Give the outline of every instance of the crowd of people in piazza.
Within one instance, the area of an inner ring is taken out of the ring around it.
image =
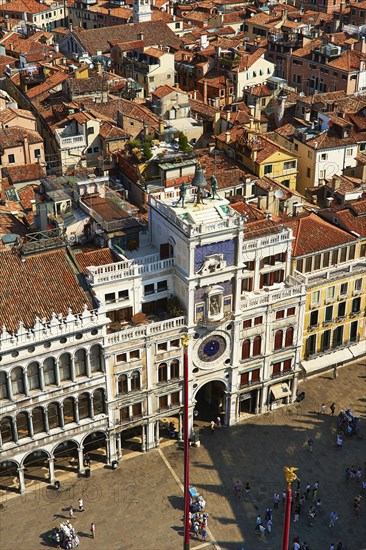
[[[312,528],[321,517],[324,524],[323,518],[328,520],[329,529],[335,527],[339,517],[337,511],[333,509],[327,513],[323,507],[323,503],[319,495],[319,481],[317,480],[313,483],[308,482],[304,487],[298,478],[296,487],[292,494],[291,509],[291,522]],[[281,495],[275,491],[273,498],[273,509],[268,507],[263,516],[259,512],[256,518],[255,530],[260,538],[272,533],[274,523],[273,517],[278,509],[282,507],[282,513],[279,517],[280,528],[282,529],[283,515],[287,498],[287,493],[284,489]],[[353,501],[353,511],[358,518],[361,514],[361,503],[363,496],[366,492],[366,461],[364,470],[359,466],[350,466],[346,468],[345,478],[354,482],[356,495]],[[350,439],[352,435],[359,432],[359,420],[349,408],[340,412],[337,419],[337,433],[336,448],[342,449],[344,435]],[[251,487],[249,482],[244,486],[237,480],[233,487],[236,499],[246,498],[250,497]],[[310,550],[309,544],[298,535],[292,539],[291,550]],[[346,547],[342,541],[329,543],[329,550],[341,550]],[[308,452],[313,453],[314,442],[310,437],[307,442]],[[326,414],[327,406],[323,403],[320,409],[320,414]],[[335,412],[335,402],[329,406],[331,417]],[[352,430],[347,426],[352,425]],[[243,546],[240,550],[244,550]]]
[[[206,506],[206,502],[203,496],[198,493],[195,487],[190,487],[189,491],[190,493],[190,502],[189,523],[190,531],[194,534],[197,539],[201,538],[201,540],[205,541],[207,536],[207,530],[208,520],[209,514],[205,510]]]
[[[66,550],[71,550],[79,546],[80,540],[74,527],[71,523],[70,519],[76,519],[76,516],[74,514],[74,508],[71,504],[68,508],[68,512],[69,518],[62,522],[59,527],[54,526],[49,536],[50,541],[52,541],[56,546],[56,548],[62,548]],[[82,498],[78,498],[78,510],[80,513],[84,512],[84,503]],[[90,525],[90,537],[95,539],[95,530],[96,532],[95,524],[92,522]]]

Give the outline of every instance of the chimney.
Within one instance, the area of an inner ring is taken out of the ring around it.
[[[193,92],[193,99],[196,100],[197,98],[197,92],[196,88]]]
[[[335,174],[332,179],[332,187],[333,191],[335,191],[340,188],[341,183],[341,179],[337,176]]]
[[[30,156],[29,143],[28,138],[26,135],[24,138],[23,144],[24,142],[24,148],[25,164],[29,164],[31,163]]]
[[[272,188],[268,191],[267,200],[267,210],[273,214],[278,216],[279,208],[279,199],[276,197],[275,192]]]
[[[101,62],[98,61],[96,64],[96,70],[98,75],[102,74],[102,66]]]
[[[327,197],[326,200],[327,207],[330,208],[332,205],[333,200],[334,202],[334,198],[330,197]]]
[[[163,121],[160,121],[159,124],[159,133],[162,134],[163,134],[165,129],[165,125]]]
[[[231,134],[229,131],[226,131],[225,134],[225,143],[229,143],[230,142]]]
[[[267,198],[265,195],[262,195],[258,196],[258,209],[264,212],[266,210],[267,206]]]
[[[361,52],[362,54],[366,54],[366,38],[363,36],[361,39]]]
[[[203,101],[206,105],[207,103],[207,82],[205,79],[203,82],[203,88],[204,86],[203,93]]]
[[[138,40],[144,41],[142,40],[144,40],[144,34],[141,32],[140,31],[137,35]]]
[[[281,17],[283,22],[286,22],[287,20],[287,16],[288,12],[287,9],[282,9],[281,12]]]
[[[230,109],[229,111],[228,109],[226,112],[226,121],[230,121],[231,113]]]

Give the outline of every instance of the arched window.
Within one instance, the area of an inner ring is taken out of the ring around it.
[[[27,373],[29,390],[35,390],[40,388],[39,367],[38,363],[37,362],[33,362],[28,365],[27,369]]]
[[[257,336],[254,338],[253,345],[253,356],[257,356],[261,355],[261,336]]]
[[[158,381],[159,383],[166,382],[167,380],[167,364],[165,363],[160,363],[158,367]]]
[[[30,436],[29,435],[29,429],[28,414],[24,412],[22,412],[17,415],[16,421],[18,436],[19,439]]]
[[[59,404],[57,403],[51,403],[48,407],[48,416],[49,428],[52,429],[60,427],[60,411]]]
[[[0,399],[8,399],[8,398],[7,377],[5,372],[1,371],[0,374]]]
[[[74,399],[72,398],[66,398],[63,403],[64,424],[68,424],[74,422],[75,422],[75,416]]]
[[[140,379],[140,375],[139,371],[134,371],[131,375],[131,391],[137,391],[141,389]]]
[[[119,376],[118,381],[118,395],[126,395],[128,392],[128,388],[127,375],[125,374],[123,374]]]
[[[12,390],[13,396],[19,395],[25,393],[24,388],[23,371],[21,367],[17,367],[11,370],[11,378]]]
[[[59,363],[60,381],[71,380],[71,358],[70,354],[66,353],[65,353],[60,356]]]
[[[55,385],[56,381],[55,376],[55,361],[53,357],[48,357],[44,362],[43,364],[43,368],[45,385]]]
[[[36,407],[38,408],[33,409],[32,413],[33,429],[33,430],[35,434],[40,433],[45,431],[44,420],[44,412],[42,408],[40,407]]]
[[[275,333],[275,337],[274,350],[278,350],[282,349],[283,334],[283,330],[279,330]]]
[[[89,418],[90,416],[90,399],[88,393],[84,393],[79,396],[78,402],[79,412],[79,418],[82,419]]]
[[[246,339],[243,341],[242,348],[242,360],[248,359],[250,356],[250,348],[251,342],[250,344],[250,339]]]
[[[172,360],[170,366],[170,377],[173,381],[175,379],[179,379],[180,372],[180,365],[179,360]]]
[[[91,372],[98,372],[102,370],[102,358],[101,349],[100,345],[95,345],[91,347],[90,352],[90,360]]]
[[[289,347],[293,345],[294,329],[293,327],[288,327],[286,331],[285,340],[285,347]]]
[[[104,413],[105,411],[105,406],[104,393],[103,389],[98,389],[94,391],[93,397],[94,413],[95,415]]]
[[[86,354],[84,349],[78,349],[75,354],[74,360],[75,368],[75,373],[77,377],[84,376],[86,376]]]
[[[1,418],[0,425],[1,436],[3,444],[9,442],[14,441],[14,437],[13,424],[11,417],[6,417],[2,419]]]

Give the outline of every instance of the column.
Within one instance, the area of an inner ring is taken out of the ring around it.
[[[29,385],[27,375],[27,371],[25,370],[23,370],[23,377],[24,387],[25,395],[28,396],[29,394]]]
[[[44,374],[43,370],[43,366],[41,366],[39,367],[39,371],[40,389],[43,391],[45,387]]]
[[[48,434],[50,430],[49,426],[48,411],[48,410],[46,407],[44,410],[44,424],[45,430]]]
[[[31,438],[34,438],[34,431],[33,424],[32,413],[30,413],[28,418],[29,428],[29,434]]]
[[[90,352],[89,349],[86,353],[86,374],[88,378],[91,378],[92,374],[91,373],[90,356]]]
[[[7,386],[8,396],[9,400],[13,401],[14,400],[11,381],[11,376],[10,372],[7,372]]]
[[[260,398],[261,390],[257,390],[256,395],[256,401],[255,410],[255,414],[259,414],[260,410],[259,412],[260,402]]]
[[[57,386],[60,386],[60,379],[59,362],[59,358],[55,359],[55,381]]]
[[[25,493],[26,490],[24,472],[24,467],[19,467],[18,469],[19,485],[19,489],[21,494]]]
[[[19,438],[18,435],[18,433],[17,426],[15,418],[12,422],[12,426],[14,439],[14,442],[17,443]]]
[[[159,429],[159,421],[156,421],[155,428],[155,446],[158,447],[159,447],[160,438]]]
[[[111,462],[111,443],[109,437],[106,437],[106,450],[107,455],[106,457],[108,466]]]
[[[79,415],[78,400],[78,398],[75,398],[74,403],[74,407],[75,421],[78,425],[80,421]]]
[[[78,472],[79,474],[83,474],[85,470],[84,469],[84,459],[83,446],[80,446],[78,449]]]
[[[142,452],[145,452],[146,450],[146,427],[147,426],[143,425],[141,427],[141,436],[142,440],[141,447]]]
[[[178,432],[178,440],[181,441],[183,440],[183,413],[179,413],[179,417]]]
[[[70,368],[71,374],[71,380],[74,382],[76,382],[75,367],[74,358],[72,355],[71,358]]]
[[[48,459],[49,465],[49,481],[50,483],[54,483],[55,479],[54,462],[54,457],[52,457]]]
[[[117,459],[123,458],[122,457],[121,439],[121,433],[117,433],[119,434],[116,434],[116,449]]]
[[[64,421],[63,404],[60,404],[60,408],[59,412],[60,416],[60,427],[63,429],[65,425]]]
[[[95,416],[94,411],[94,407],[93,398],[91,394],[90,397],[90,415],[91,419],[94,419]]]

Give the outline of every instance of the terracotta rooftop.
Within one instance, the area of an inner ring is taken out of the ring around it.
[[[152,46],[159,44],[172,47],[178,49],[180,45],[180,40],[170,28],[163,21],[150,21],[141,23],[130,23],[122,25],[103,28],[77,31],[72,31],[77,40],[88,53],[95,55],[99,50],[103,53],[111,51],[111,41],[123,42],[128,42],[137,40],[142,32],[145,45]]]
[[[118,261],[113,252],[110,248],[104,248],[102,249],[85,250],[79,251],[75,251],[73,255],[79,269],[84,275],[87,275],[87,267],[94,266],[99,266],[109,264]]]
[[[17,126],[6,128],[0,128],[0,150],[21,145],[24,143],[24,139],[27,138],[30,144],[34,144],[43,142],[42,138],[38,132],[21,128]]]
[[[152,96],[154,96],[160,99],[161,99],[173,92],[175,92],[186,93],[184,92],[178,88],[173,87],[168,85],[163,85],[158,87],[152,92]]]
[[[356,240],[356,237],[353,237],[343,230],[329,223],[314,213],[306,215],[301,215],[285,221],[284,224],[293,230],[294,235],[293,248],[293,256],[301,256],[340,246]]]
[[[2,168],[2,174],[9,179],[10,184],[15,184],[23,182],[35,181],[45,176],[46,172],[45,168],[38,163],[30,164],[9,166]]]
[[[49,252],[26,257],[25,261],[12,251],[5,251],[1,252],[0,271],[0,286],[2,290],[2,305],[0,317],[0,324],[5,325],[8,331],[16,331],[21,320],[26,328],[34,326],[35,317],[50,319],[53,312],[66,316],[70,307],[74,313],[82,312],[85,303],[90,303],[90,298],[82,289],[65,250],[58,250]]]
[[[26,93],[29,98],[32,99],[43,93],[56,87],[69,78],[70,76],[60,71],[57,71],[49,76],[43,83],[28,90]]]

